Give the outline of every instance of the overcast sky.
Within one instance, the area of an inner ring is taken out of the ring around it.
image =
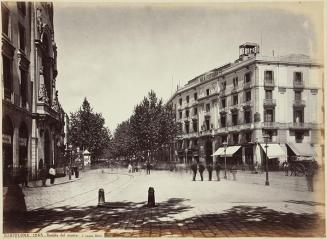
[[[194,5],[128,5],[72,3],[55,3],[54,10],[55,39],[58,49],[58,69],[57,86],[61,103],[67,113],[78,110],[86,96],[96,112],[101,112],[106,120],[106,124],[112,132],[120,122],[129,118],[135,105],[140,102],[150,89],[154,90],[158,96],[166,100],[170,97],[177,84],[183,85],[196,76],[216,67],[233,61],[238,58],[238,46],[245,42],[255,42],[261,44],[261,53],[265,55],[272,55],[272,50],[277,55],[282,55],[294,53],[312,54],[312,50],[316,48],[317,33],[320,29],[317,24],[321,18],[322,5],[304,4],[294,2],[291,7],[292,11],[284,10],[286,6],[270,6],[262,4],[256,9],[254,5],[248,6],[244,5],[218,4],[208,6]],[[312,12],[314,17],[308,17]]]

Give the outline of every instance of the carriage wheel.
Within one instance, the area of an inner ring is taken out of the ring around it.
[[[305,166],[302,164],[298,164],[296,167],[296,175],[301,177],[305,175]]]

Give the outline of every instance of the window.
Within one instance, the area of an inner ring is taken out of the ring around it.
[[[5,99],[7,99],[11,100],[12,88],[12,61],[7,57],[3,55],[3,73],[4,91],[4,95]]]
[[[197,100],[197,93],[198,92],[194,93],[194,100]]]
[[[182,105],[182,98],[180,98],[179,101],[179,105]]]
[[[207,104],[206,105],[206,112],[210,112],[210,103],[209,103]]]
[[[186,117],[189,117],[189,110],[187,110],[185,111]]]
[[[265,99],[272,99],[272,90],[265,90]]]
[[[220,121],[221,125],[221,127],[226,127],[226,115],[221,115]]]
[[[246,132],[245,134],[245,138],[247,142],[251,142],[252,140],[252,132]]]
[[[265,122],[274,122],[274,110],[272,109],[269,109],[265,110]]]
[[[233,80],[233,85],[235,89],[238,85],[238,77],[234,77]]]
[[[26,108],[27,98],[27,74],[26,72],[21,70],[21,81],[20,90],[22,106],[24,108]]]
[[[206,130],[210,130],[210,123],[209,119],[207,119],[205,120]]]
[[[222,98],[221,101],[222,108],[226,108],[226,98]]]
[[[198,144],[198,140],[196,139],[195,138],[193,142],[194,146],[197,146]]]
[[[25,2],[17,2],[17,7],[24,16],[26,15],[26,6]]]
[[[268,83],[268,84],[272,84],[273,82],[273,71],[265,71],[264,74],[264,80],[265,84]]]
[[[223,92],[226,88],[226,81],[225,81],[221,83],[221,89]]]
[[[251,72],[249,72],[245,74],[244,77],[244,82],[246,83],[250,83],[251,81]]]
[[[239,136],[239,134],[238,133],[234,133],[233,136],[233,142],[234,144],[238,144]]]
[[[296,143],[302,143],[303,142],[304,134],[303,132],[296,132],[295,135],[295,139]]]
[[[293,122],[298,123],[303,123],[304,121],[304,114],[303,109],[297,109],[295,110],[294,111],[294,117],[293,121],[294,120]]]
[[[274,131],[272,130],[263,130],[263,135],[265,135],[269,136],[267,140],[267,142],[272,142],[273,141]]]
[[[193,111],[194,115],[197,115],[198,111],[197,113],[197,108],[195,107]]]
[[[189,103],[189,96],[187,94],[186,98],[186,102]]]
[[[220,138],[222,139],[222,143],[226,142],[227,144],[227,135],[224,135]]]
[[[194,132],[198,132],[198,121],[197,120],[193,120],[193,130]]]
[[[295,91],[294,93],[296,94],[294,96],[296,101],[301,101],[302,100],[302,96],[301,91]]]
[[[186,133],[189,133],[189,122],[187,122],[189,121],[185,122],[185,129]]]
[[[5,35],[9,37],[9,11],[6,7],[1,4],[2,18],[2,31]]]
[[[210,92],[210,90],[208,89],[206,89],[206,95],[209,96]]]
[[[20,23],[19,26],[19,45],[20,49],[24,51],[25,49],[25,29]]]
[[[298,84],[301,84],[302,82],[302,72],[294,72],[294,82]]]
[[[245,94],[245,102],[251,101],[251,91],[246,91]]]
[[[233,125],[237,125],[238,123],[238,113],[236,112],[237,113],[233,113],[232,116],[232,123]]]
[[[245,112],[244,110],[244,119],[245,123],[251,123],[251,111],[250,110],[246,110]]]
[[[238,104],[238,95],[236,94],[237,95],[233,95],[233,104],[236,105]]]
[[[179,111],[179,118],[182,119],[182,111]]]

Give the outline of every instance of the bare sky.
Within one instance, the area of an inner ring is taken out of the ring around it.
[[[56,3],[54,10],[55,39],[58,49],[58,69],[57,86],[61,103],[67,113],[77,110],[81,106],[84,96],[88,98],[95,111],[102,113],[106,120],[106,125],[113,131],[120,122],[129,118],[135,105],[140,102],[150,89],[154,90],[158,96],[166,100],[170,97],[177,84],[184,85],[190,79],[211,69],[235,60],[238,56],[238,46],[245,42],[255,42],[260,44],[262,54],[271,56],[274,49],[275,55],[283,55],[293,53],[301,53],[310,55],[316,47],[317,33],[322,29],[317,29],[317,23],[321,18],[323,8],[321,4],[306,4],[294,2],[290,4],[292,11],[284,10],[284,6],[274,6],[262,4],[257,8],[253,5],[228,4],[202,5],[146,5],[71,3]],[[312,18],[307,16],[307,12],[316,14]]]

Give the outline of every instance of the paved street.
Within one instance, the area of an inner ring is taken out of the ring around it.
[[[208,181],[205,173],[205,181],[191,181],[191,173],[182,173],[163,171],[152,171],[150,176],[144,172],[128,174],[126,170],[110,170],[106,169],[102,174],[102,170],[94,170],[82,173],[80,179],[66,184],[67,179],[59,179],[56,185],[43,188],[37,186],[29,188],[24,188],[25,197],[28,213],[20,218],[13,221],[5,217],[4,232],[102,232],[109,236],[191,236],[198,237],[245,236],[324,236],[324,200],[317,193],[307,192],[305,177],[288,177],[279,172],[270,174],[271,187],[264,186],[265,174],[252,174],[248,172],[238,172],[236,181],[229,180],[215,181]],[[151,185],[155,189],[156,207],[152,208],[146,207],[148,189]],[[106,204],[97,208],[98,192],[99,187],[105,190]]]

